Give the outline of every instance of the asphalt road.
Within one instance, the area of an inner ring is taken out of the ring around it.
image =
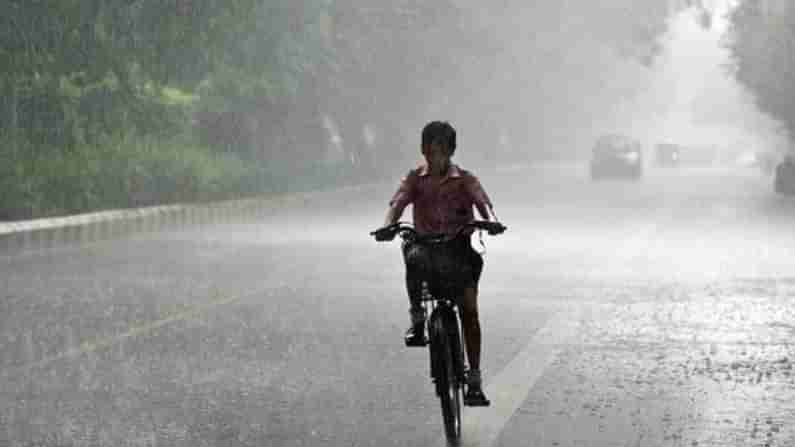
[[[366,233],[381,223],[391,187],[331,196],[325,204],[276,211],[266,220],[201,227],[0,259],[0,446],[418,446],[442,444],[441,412],[428,375],[428,351],[401,345],[408,318],[398,243],[376,244]],[[484,338],[484,376],[493,405],[486,409],[465,409],[465,446],[795,446],[792,338],[794,331],[792,296],[795,291],[795,202],[771,194],[770,179],[740,168],[652,170],[640,182],[589,182],[581,165],[546,165],[482,177],[509,232],[497,238],[484,237],[486,265],[481,284],[481,320]]]

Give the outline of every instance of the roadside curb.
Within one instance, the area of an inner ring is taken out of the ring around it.
[[[179,204],[104,211],[60,217],[11,222],[0,222],[0,254],[5,256],[120,238],[140,233],[179,229],[194,226],[228,223],[249,219],[262,219],[277,210],[290,206],[308,206],[346,194],[364,194],[395,185],[395,178],[385,181],[338,187],[334,189],[282,194],[197,204]],[[524,163],[514,163],[495,167],[492,174],[511,174],[529,166]]]
[[[325,198],[347,192],[361,193],[375,189],[385,183],[367,183],[328,190],[284,194],[197,204],[179,204],[97,212],[61,217],[12,222],[0,222],[0,255],[9,255],[120,238],[134,234],[195,226],[228,223],[241,220],[262,218],[286,206],[306,206]]]

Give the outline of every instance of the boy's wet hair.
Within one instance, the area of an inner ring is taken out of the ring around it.
[[[456,132],[452,125],[445,121],[432,121],[425,125],[422,131],[421,140],[422,146],[427,145],[439,140],[445,143],[450,147],[451,155],[455,152],[456,146]]]

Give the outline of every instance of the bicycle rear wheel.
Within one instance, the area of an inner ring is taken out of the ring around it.
[[[447,333],[442,322],[442,317],[436,320],[439,327],[434,331],[435,339],[431,344],[435,347],[437,358],[437,368],[435,377],[437,394],[440,400],[446,438],[450,444],[456,444],[460,442],[461,436],[461,425],[462,389],[454,363],[456,358],[453,349],[454,344],[452,338],[456,335]]]

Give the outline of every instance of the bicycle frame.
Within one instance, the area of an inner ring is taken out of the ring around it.
[[[441,385],[440,381],[442,373],[439,368],[441,360],[440,354],[436,348],[445,338],[451,345],[456,379],[463,385],[465,378],[465,366],[462,334],[457,306],[453,301],[445,299],[433,301],[425,301],[426,311],[430,309],[430,316],[427,320],[427,326],[429,343],[430,365],[430,375],[436,385]]]
[[[462,394],[464,389],[464,356],[461,332],[456,304],[453,300],[447,299],[424,301],[425,308],[432,307],[431,313],[426,323],[428,331],[431,377],[435,387],[435,392],[441,403],[443,420],[445,432],[449,445],[459,445],[462,432],[462,424],[461,411],[463,404]]]

